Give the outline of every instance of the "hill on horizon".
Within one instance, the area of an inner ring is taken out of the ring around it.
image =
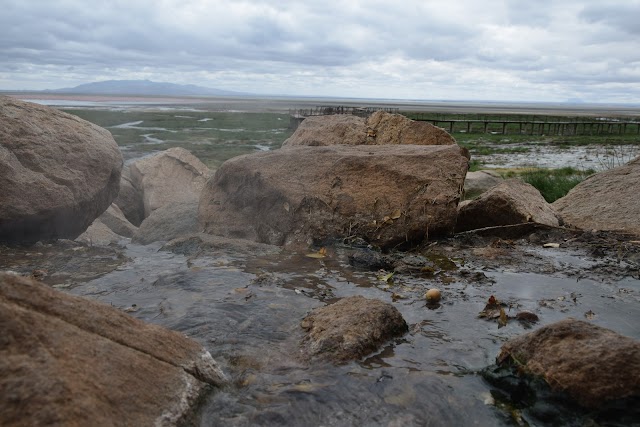
[[[83,84],[74,87],[49,90],[46,92],[62,93],[85,94],[116,95],[151,95],[174,96],[238,96],[249,95],[247,93],[204,87],[190,84],[186,85],[162,82],[155,82],[148,80],[110,80]]]

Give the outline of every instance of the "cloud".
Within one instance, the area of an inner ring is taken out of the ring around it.
[[[528,2],[519,0],[455,1],[348,1],[326,0],[322,2],[274,1],[183,0],[90,2],[74,0],[5,0],[0,18],[0,89],[37,89],[67,86],[104,79],[144,78],[263,93],[405,98],[553,100],[581,97],[587,100],[637,101],[640,90],[640,50],[637,42],[640,1],[609,3],[575,0]],[[609,96],[604,88],[612,88]]]

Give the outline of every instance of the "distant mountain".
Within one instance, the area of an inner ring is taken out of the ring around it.
[[[184,85],[160,82],[155,82],[148,80],[110,80],[105,81],[82,84],[75,87],[51,90],[48,92],[61,93],[86,94],[115,95],[145,95],[168,96],[232,96],[249,95],[246,93],[196,86],[197,85]]]

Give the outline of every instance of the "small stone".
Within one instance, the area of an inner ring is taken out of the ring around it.
[[[428,303],[436,303],[440,301],[441,299],[441,291],[435,288],[432,288],[427,291],[425,295],[425,299],[426,299]]]

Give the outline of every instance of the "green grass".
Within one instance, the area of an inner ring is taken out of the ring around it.
[[[105,128],[110,131],[123,152],[125,159],[133,158],[174,147],[183,147],[191,152],[210,168],[217,168],[225,161],[233,157],[258,151],[257,145],[274,149],[279,148],[292,132],[288,127],[290,117],[286,114],[246,112],[225,112],[178,110],[157,111],[78,109],[67,109],[66,111]],[[114,126],[142,121],[134,127],[122,128]],[[160,140],[162,142],[154,142],[148,138]]]
[[[592,170],[581,170],[570,167],[556,169],[537,169],[514,172],[514,171],[504,173],[505,177],[511,177],[518,176],[524,181],[530,184],[539,190],[547,202],[551,203],[564,196],[574,187],[596,171]]]

